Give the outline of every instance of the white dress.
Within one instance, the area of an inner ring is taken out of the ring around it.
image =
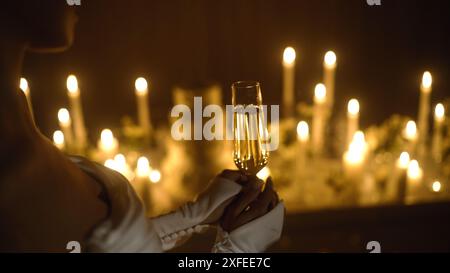
[[[80,157],[71,157],[70,159],[89,175],[101,184],[106,195],[105,200],[109,206],[109,215],[103,222],[96,226],[89,236],[83,250],[91,252],[127,253],[134,252],[163,252],[173,248],[183,243],[194,233],[202,231],[210,226],[204,223],[213,218],[215,214],[226,206],[241,189],[241,185],[226,179],[218,178],[222,181],[213,181],[209,190],[195,202],[189,203],[172,213],[155,218],[146,217],[142,203],[129,183],[122,175],[103,166],[92,162]],[[283,224],[284,212],[284,206],[281,201],[275,208],[265,215],[228,233],[218,228],[218,232],[216,242],[212,248],[212,252],[262,252],[280,238]]]

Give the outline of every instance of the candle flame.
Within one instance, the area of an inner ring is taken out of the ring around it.
[[[359,165],[364,162],[365,157],[367,149],[367,144],[365,140],[365,136],[363,132],[361,131],[357,131],[354,135],[352,141],[349,146],[348,150],[344,153],[344,158],[347,163],[351,165]]]
[[[56,146],[60,149],[62,149],[64,147],[65,141],[64,135],[62,131],[58,130],[54,132],[53,137],[53,141],[55,145]]]
[[[427,72],[424,72],[422,79],[422,87],[423,87],[425,91],[430,91],[432,84],[432,76],[430,72],[426,71]]]
[[[65,125],[69,125],[71,124],[71,120],[69,112],[66,108],[61,108],[58,112],[58,119],[60,123]]]
[[[440,192],[441,190],[442,184],[438,181],[434,181],[432,185],[432,190],[435,192]]]
[[[151,170],[150,167],[149,160],[145,157],[143,156],[138,159],[137,164],[136,175],[141,178],[150,176],[149,175]]]
[[[79,93],[78,82],[78,81],[75,75],[69,75],[67,79],[66,84],[67,89],[69,92],[69,94],[75,95]]]
[[[323,103],[326,99],[326,88],[324,84],[320,83],[316,85],[314,95],[315,93],[315,101],[318,103]]]
[[[355,116],[359,114],[360,109],[360,105],[358,100],[356,99],[351,99],[348,103],[348,113],[351,115]]]
[[[397,162],[397,166],[402,169],[406,170],[408,168],[410,161],[410,156],[408,152],[402,152]]]
[[[435,116],[436,120],[441,121],[444,119],[445,113],[445,109],[443,104],[442,103],[438,103],[435,108]]]
[[[412,141],[416,139],[417,137],[417,126],[415,121],[410,120],[409,122],[408,120],[405,130],[404,135],[407,140]]]
[[[303,142],[305,142],[309,140],[309,128],[308,123],[304,121],[300,121],[297,126],[297,131],[298,139]]]
[[[135,84],[135,88],[137,93],[140,94],[146,94],[148,91],[148,84],[146,79],[142,77],[140,77],[136,79]]]
[[[114,137],[113,132],[109,129],[103,129],[100,136],[100,148],[105,151],[111,151],[117,147],[117,142],[115,138]]]
[[[156,170],[152,170],[150,173],[149,178],[152,183],[156,183],[160,182],[161,178],[161,174],[160,171]]]
[[[29,86],[27,80],[25,78],[21,78],[20,80],[20,84],[19,85],[21,90],[26,94],[28,94],[29,90]]]
[[[109,159],[105,161],[104,166],[116,171],[119,172],[119,167],[116,161],[112,159]]]
[[[407,174],[408,178],[415,180],[418,180],[422,178],[423,173],[417,160],[411,160],[408,166]]]
[[[295,62],[296,57],[296,53],[294,49],[291,47],[286,47],[283,53],[283,60],[284,64],[291,65]]]
[[[324,62],[326,66],[330,68],[334,68],[336,66],[337,58],[336,54],[332,51],[328,51],[325,55],[324,58]]]

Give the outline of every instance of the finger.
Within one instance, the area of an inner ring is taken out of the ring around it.
[[[271,210],[270,206],[276,202],[277,197],[273,189],[273,186],[270,180],[266,185],[266,189],[260,194],[256,200],[249,204],[250,209],[242,213],[235,218],[231,225],[231,229],[238,227],[256,219],[264,215]]]
[[[232,170],[226,169],[219,174],[220,177],[234,181],[239,183],[242,181],[246,181],[247,179],[247,177],[237,170]]]
[[[242,191],[237,197],[227,208],[227,212],[231,217],[235,217],[242,213],[249,205],[251,203],[255,201],[260,193],[260,187],[258,184],[254,183],[249,183],[244,187]]]

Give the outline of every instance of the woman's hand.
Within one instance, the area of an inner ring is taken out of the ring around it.
[[[267,180],[265,189],[261,193],[261,189],[263,185],[263,181],[254,176],[251,176],[238,180],[243,187],[242,191],[230,205],[228,205],[221,219],[220,224],[223,230],[230,232],[241,226],[242,226],[264,215],[273,209],[278,204],[279,200],[278,196],[273,187],[272,179],[270,176]],[[235,172],[233,175],[238,175]]]

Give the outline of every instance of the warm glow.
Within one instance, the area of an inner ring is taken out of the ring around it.
[[[314,95],[315,93],[315,102],[317,103],[321,103],[325,102],[326,98],[326,89],[325,85],[320,83],[316,85]]]
[[[78,82],[76,76],[73,75],[69,75],[66,82],[67,89],[71,95],[75,95],[79,94]]]
[[[257,177],[262,180],[264,181],[268,180],[267,179],[271,174],[270,169],[266,166],[257,173]]]
[[[61,124],[65,126],[70,126],[71,122],[71,120],[69,112],[66,108],[63,108],[58,111],[58,119]]]
[[[146,79],[142,77],[140,77],[136,79],[135,84],[135,88],[137,93],[140,94],[147,94],[148,90],[148,84]]]
[[[65,142],[65,140],[63,132],[59,130],[58,130],[54,132],[53,137],[53,141],[55,145],[56,146],[60,149],[64,148]]]
[[[402,152],[397,162],[397,166],[402,169],[406,170],[408,168],[410,161],[410,156],[408,152]]]
[[[352,141],[349,146],[348,150],[346,151],[344,155],[344,159],[348,164],[353,165],[360,165],[364,161],[367,149],[367,144],[365,140],[365,136],[363,132],[361,131],[357,131],[354,135]]]
[[[329,51],[325,54],[324,59],[324,61],[325,65],[329,68],[334,68],[336,65],[337,58],[335,53],[333,51]]]
[[[287,65],[292,65],[295,61],[296,57],[296,53],[294,49],[292,47],[288,47],[284,50],[283,57],[283,63]]]
[[[438,121],[443,121],[445,116],[445,109],[442,103],[440,103],[436,105],[435,110],[435,119]]]
[[[114,159],[119,166],[125,166],[127,165],[125,156],[122,154],[117,154],[114,158]]]
[[[416,122],[415,122],[411,120],[409,121],[408,121],[406,126],[404,134],[405,138],[411,141],[416,140],[417,136],[417,129]]]
[[[116,161],[111,159],[109,159],[105,161],[104,166],[116,171],[119,172],[119,167]]]
[[[360,105],[358,100],[356,99],[351,99],[348,103],[348,113],[353,116],[355,116],[359,114],[360,109]]]
[[[423,174],[422,169],[421,169],[417,160],[411,160],[408,166],[407,174],[408,178],[414,180],[418,180],[422,178]]]
[[[297,127],[297,131],[298,139],[303,142],[305,142],[309,140],[309,127],[307,122],[303,121],[302,121],[298,123]]]
[[[109,129],[105,129],[103,130],[102,130],[100,138],[100,148],[104,151],[110,151],[114,150],[117,146],[117,140],[115,139],[113,134],[111,130]]]
[[[149,160],[145,157],[143,156],[138,159],[137,164],[136,175],[141,178],[150,176],[149,175],[151,170],[150,167]]]
[[[156,170],[152,170],[150,173],[149,178],[152,183],[158,183],[161,179],[161,175],[160,171]]]
[[[432,81],[432,77],[431,73],[427,71],[427,72],[424,73],[422,79],[422,84],[423,90],[427,92],[431,91]]]
[[[436,182],[433,182],[432,186],[432,190],[435,192],[440,192],[442,187],[441,183],[438,181],[434,181]]]
[[[21,90],[26,94],[28,94],[29,90],[29,86],[27,80],[25,78],[21,78],[20,80],[20,84],[19,85]]]

